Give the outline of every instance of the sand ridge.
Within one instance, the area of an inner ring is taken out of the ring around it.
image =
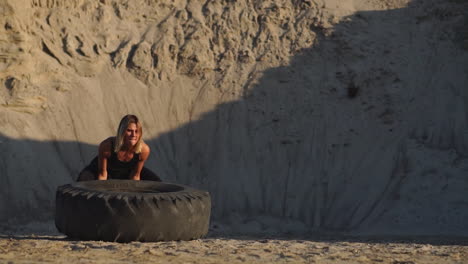
[[[467,1],[416,0],[276,1],[171,1],[4,0],[0,4],[0,133],[1,158],[0,221],[16,224],[38,219],[53,219],[55,187],[73,181],[81,169],[95,156],[99,142],[114,133],[118,120],[126,113],[138,114],[145,126],[145,139],[153,151],[147,164],[167,181],[190,185],[210,192],[213,199],[213,218],[235,224],[251,222],[258,226],[284,227],[288,221],[294,221],[305,231],[318,229],[378,233],[463,235],[468,233],[467,188],[468,155],[467,82]],[[279,219],[270,222],[261,216]]]

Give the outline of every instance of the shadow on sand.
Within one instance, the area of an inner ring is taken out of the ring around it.
[[[397,61],[407,45],[417,48],[417,43],[401,43],[401,50],[388,50],[384,40],[396,42],[419,36],[411,27],[398,29],[389,25],[401,18],[415,22],[417,18],[411,17],[412,5],[418,5],[423,1],[413,1],[409,7],[395,10],[360,12],[348,17],[331,31],[324,28],[314,28],[318,37],[317,45],[296,55],[288,66],[266,70],[257,84],[246,84],[242,99],[220,105],[200,118],[156,138],[146,140],[158,158],[152,157],[146,164],[166,181],[184,184],[207,190],[211,193],[213,202],[213,219],[225,219],[234,214],[252,218],[258,215],[267,215],[283,219],[292,219],[304,225],[306,237],[299,235],[229,235],[212,232],[208,238],[271,239],[303,239],[321,241],[354,241],[374,243],[401,242],[405,243],[460,244],[460,239],[452,237],[361,237],[342,235],[357,229],[364,229],[383,220],[394,224],[393,229],[406,224],[425,229],[429,235],[447,230],[458,230],[462,236],[468,233],[468,221],[459,223],[452,219],[450,214],[445,212],[447,221],[439,224],[425,219],[439,219],[442,212],[431,211],[424,207],[405,218],[405,222],[382,218],[394,205],[405,206],[397,201],[405,178],[404,151],[400,147],[407,139],[407,130],[399,130],[400,122],[390,102],[395,99],[411,101],[407,93],[398,94],[409,76],[397,76],[396,72],[383,74],[380,70],[404,66],[409,72],[411,64]],[[90,161],[97,151],[97,146],[77,142],[18,140],[0,136],[3,150],[12,152],[19,145],[30,151],[21,157],[9,156],[0,162],[0,170],[8,176],[1,176],[0,200],[11,201],[1,211],[3,216],[12,216],[19,219],[49,219],[54,209],[53,195],[57,186],[74,180],[79,171]],[[23,166],[38,166],[37,175],[24,175]],[[37,237],[1,235],[0,238],[29,239],[42,239]],[[327,230],[334,233],[306,233],[309,228],[316,230]],[[467,210],[459,209],[459,218],[468,217]],[[415,54],[404,61],[420,60],[420,54]],[[394,95],[377,91],[391,89],[396,86]],[[64,238],[44,237],[43,239],[60,240]],[[449,188],[442,191],[448,193],[455,191]],[[22,189],[24,193],[21,197],[16,192]],[[399,43],[389,43],[389,47],[395,47]],[[387,108],[393,111],[383,115]],[[378,34],[374,28],[382,28]],[[368,137],[380,137],[374,141]]]

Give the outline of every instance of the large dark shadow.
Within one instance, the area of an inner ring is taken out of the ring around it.
[[[0,162],[1,180],[0,198],[3,202],[0,211],[1,227],[18,224],[24,224],[31,221],[41,221],[48,220],[53,216],[55,205],[55,190],[60,185],[70,183],[75,180],[79,172],[97,153],[97,146],[73,141],[45,141],[13,139],[0,134],[0,146],[4,154]]]
[[[316,45],[297,54],[287,66],[266,70],[256,84],[245,84],[245,92],[242,99],[222,104],[200,118],[156,138],[147,140],[156,155],[149,160],[147,166],[157,172],[165,181],[181,183],[208,190],[211,194],[213,203],[212,211],[213,219],[229,222],[234,218],[240,221],[259,218],[260,225],[264,216],[280,219],[276,224],[270,220],[270,229],[282,224],[280,220],[289,219],[302,223],[306,236],[292,235],[287,239],[309,239],[323,241],[347,240],[362,241],[367,239],[338,235],[375,226],[389,225],[388,229],[379,232],[390,233],[407,226],[401,233],[413,234],[411,228],[416,228],[418,234],[450,236],[456,233],[461,236],[468,236],[468,213],[465,195],[458,186],[449,186],[442,190],[435,184],[426,192],[435,194],[451,211],[430,209],[426,203],[414,208],[401,197],[410,197],[418,201],[426,199],[406,189],[406,184],[428,180],[410,173],[407,162],[411,157],[407,150],[414,138],[409,137],[410,129],[403,113],[408,104],[395,104],[396,99],[411,102],[419,99],[409,98],[403,83],[413,83],[411,74],[398,75],[404,66],[407,73],[412,71],[412,61],[420,61],[420,53],[410,54],[414,50],[418,50],[419,41],[405,42],[424,35],[432,18],[418,17],[415,7],[425,1],[412,1],[409,7],[395,10],[360,12],[348,17],[331,29],[317,27],[312,29],[318,36]],[[53,212],[53,195],[58,185],[73,181],[77,174],[96,153],[97,146],[75,142],[41,142],[29,140],[16,140],[0,135],[0,140],[7,151],[21,145],[30,150],[22,159],[31,159],[31,165],[40,168],[39,176],[50,172],[53,183],[42,181],[43,186],[30,186],[26,180],[37,175],[23,175],[23,170],[17,167],[19,157],[10,157],[0,163],[0,170],[23,177],[25,181],[12,182],[9,178],[2,177],[2,186],[14,186],[13,190],[2,187],[0,194],[2,200],[11,200],[14,195],[10,192],[20,190],[24,184],[25,201],[14,201],[11,207],[3,208],[2,214],[11,215],[19,219],[32,219]],[[380,242],[391,241],[416,242],[410,238],[381,237],[369,241]],[[61,171],[47,171],[58,166],[46,163],[50,159],[63,161]],[[430,243],[459,244],[459,240],[449,238]],[[63,160],[60,155],[65,152],[80,153],[69,157],[78,160]],[[449,195],[461,197],[458,205],[451,200],[444,200]],[[333,231],[333,235],[313,235],[322,230]],[[257,239],[263,235],[247,235],[242,238]],[[398,41],[402,41],[399,50],[388,50],[397,46]],[[37,189],[44,190],[51,195],[38,194]],[[467,159],[460,150],[460,158],[463,162]],[[421,238],[421,244],[434,240]],[[402,28],[393,27],[394,23],[400,23]],[[468,188],[466,180],[461,187]],[[403,27],[412,22],[415,26]],[[214,232],[212,237],[222,237]],[[435,53],[433,60],[439,59]],[[284,233],[276,237],[284,238]]]
[[[468,211],[461,204],[467,203],[462,191],[468,187],[460,169],[450,176],[454,183],[448,185],[439,179],[417,171],[433,164],[431,160],[417,168],[421,153],[450,150],[455,152],[458,160],[466,164],[466,144],[432,144],[426,135],[413,134],[414,130],[426,128],[423,120],[432,120],[432,114],[425,106],[430,98],[437,98],[437,90],[446,84],[431,82],[431,78],[448,79],[449,72],[432,72],[434,65],[451,63],[437,45],[458,45],[452,37],[441,38],[448,28],[432,28],[437,22],[442,25],[451,19],[439,12],[456,13],[455,3],[447,8],[442,1],[437,5],[427,4],[423,1],[412,1],[408,7],[393,10],[360,12],[347,17],[332,28],[315,27],[311,28],[317,35],[316,45],[295,55],[289,65],[266,70],[256,84],[247,83],[242,99],[220,105],[200,118],[148,142],[159,154],[159,172],[170,180],[209,190],[212,195],[214,219],[255,219],[265,215],[282,219],[292,219],[303,223],[306,229],[339,231],[374,230],[378,233],[395,234],[447,234],[468,235]],[[462,84],[454,89],[463,90]]]

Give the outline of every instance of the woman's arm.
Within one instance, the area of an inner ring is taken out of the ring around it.
[[[130,174],[130,179],[136,180],[140,180],[140,174],[145,162],[148,158],[150,153],[150,149],[148,145],[147,144],[143,144],[141,154],[140,152],[140,157],[139,161],[136,166],[132,171],[131,176]]]
[[[109,138],[105,140],[99,145],[98,162],[98,180],[107,180],[108,175],[107,174],[107,163],[108,159],[111,155],[112,149],[112,143],[110,138]]]

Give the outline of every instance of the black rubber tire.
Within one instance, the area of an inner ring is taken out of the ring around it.
[[[59,186],[56,193],[56,205],[55,224],[58,230],[73,239],[86,240],[96,240],[122,242],[138,241],[143,242],[196,239],[205,236],[208,231],[211,208],[211,199],[209,193],[182,185],[149,181],[117,180],[109,180],[105,181],[87,181]]]

